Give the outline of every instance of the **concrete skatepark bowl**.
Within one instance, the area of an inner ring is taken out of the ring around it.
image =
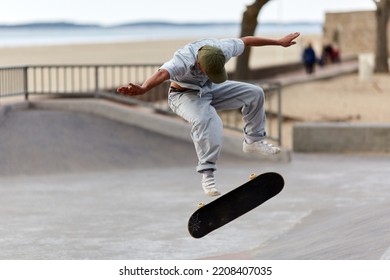
[[[272,162],[242,157],[223,152],[216,175],[221,191],[226,192],[245,181],[250,173],[277,172],[283,175],[286,183],[282,193],[248,214],[199,240],[191,238],[187,231],[187,220],[200,200],[206,203],[211,200],[203,195],[200,185],[200,176],[195,172],[196,156],[190,137],[185,141],[142,128],[113,120],[93,113],[62,110],[31,109],[26,107],[4,110],[0,116],[0,213],[2,224],[0,231],[0,259],[269,259],[390,259],[390,157],[385,154],[368,155],[346,154],[294,154],[291,163]]]

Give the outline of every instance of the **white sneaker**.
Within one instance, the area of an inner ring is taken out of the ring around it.
[[[251,144],[248,144],[244,139],[243,146],[243,152],[246,153],[255,153],[263,155],[274,155],[280,153],[280,148],[275,146],[274,145],[263,140],[259,141],[256,141]]]
[[[221,194],[218,190],[215,185],[215,179],[213,174],[206,174],[208,175],[204,175],[202,179],[202,186],[204,191],[206,195],[211,196],[217,196]]]

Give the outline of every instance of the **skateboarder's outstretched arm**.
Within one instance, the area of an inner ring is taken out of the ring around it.
[[[168,71],[163,69],[161,69],[155,73],[150,77],[141,85],[139,85],[131,83],[127,86],[118,87],[117,92],[125,95],[135,96],[138,95],[142,95],[144,94],[153,88],[161,84],[165,81],[170,79],[170,76]]]
[[[241,39],[244,43],[246,47],[250,47],[267,46],[273,45],[285,47],[288,47],[293,45],[297,43],[294,40],[301,34],[298,32],[294,32],[296,33],[292,33],[285,36],[280,39],[271,39],[254,36],[246,36],[241,38]]]

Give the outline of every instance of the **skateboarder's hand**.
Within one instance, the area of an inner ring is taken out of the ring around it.
[[[127,86],[117,88],[117,93],[120,93],[126,95],[132,96],[141,95],[146,93],[146,91],[142,86],[131,83]]]
[[[288,35],[287,35],[279,40],[279,44],[284,47],[288,47],[297,43],[294,40],[301,34],[298,32],[294,32],[296,33],[292,33]]]

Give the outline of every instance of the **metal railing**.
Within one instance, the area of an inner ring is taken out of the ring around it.
[[[141,97],[130,97],[117,94],[114,90],[120,85],[126,85],[130,81],[134,83],[141,83],[154,73],[160,66],[160,64],[134,64],[132,65],[38,65],[14,67],[0,67],[0,98],[11,96],[24,96],[26,100],[31,96],[64,96],[106,98],[113,99],[123,102],[151,107],[160,112],[168,114],[172,113],[167,103],[167,94],[170,83],[165,83],[151,90],[151,92]],[[277,142],[281,146],[282,132],[281,87],[279,83],[263,81],[264,82],[255,82],[264,89],[266,97],[266,102],[265,106],[267,118],[267,130],[268,138]],[[225,128],[243,131],[241,111],[237,110],[219,112]]]
[[[27,93],[27,67],[0,67],[0,97],[26,95]]]

